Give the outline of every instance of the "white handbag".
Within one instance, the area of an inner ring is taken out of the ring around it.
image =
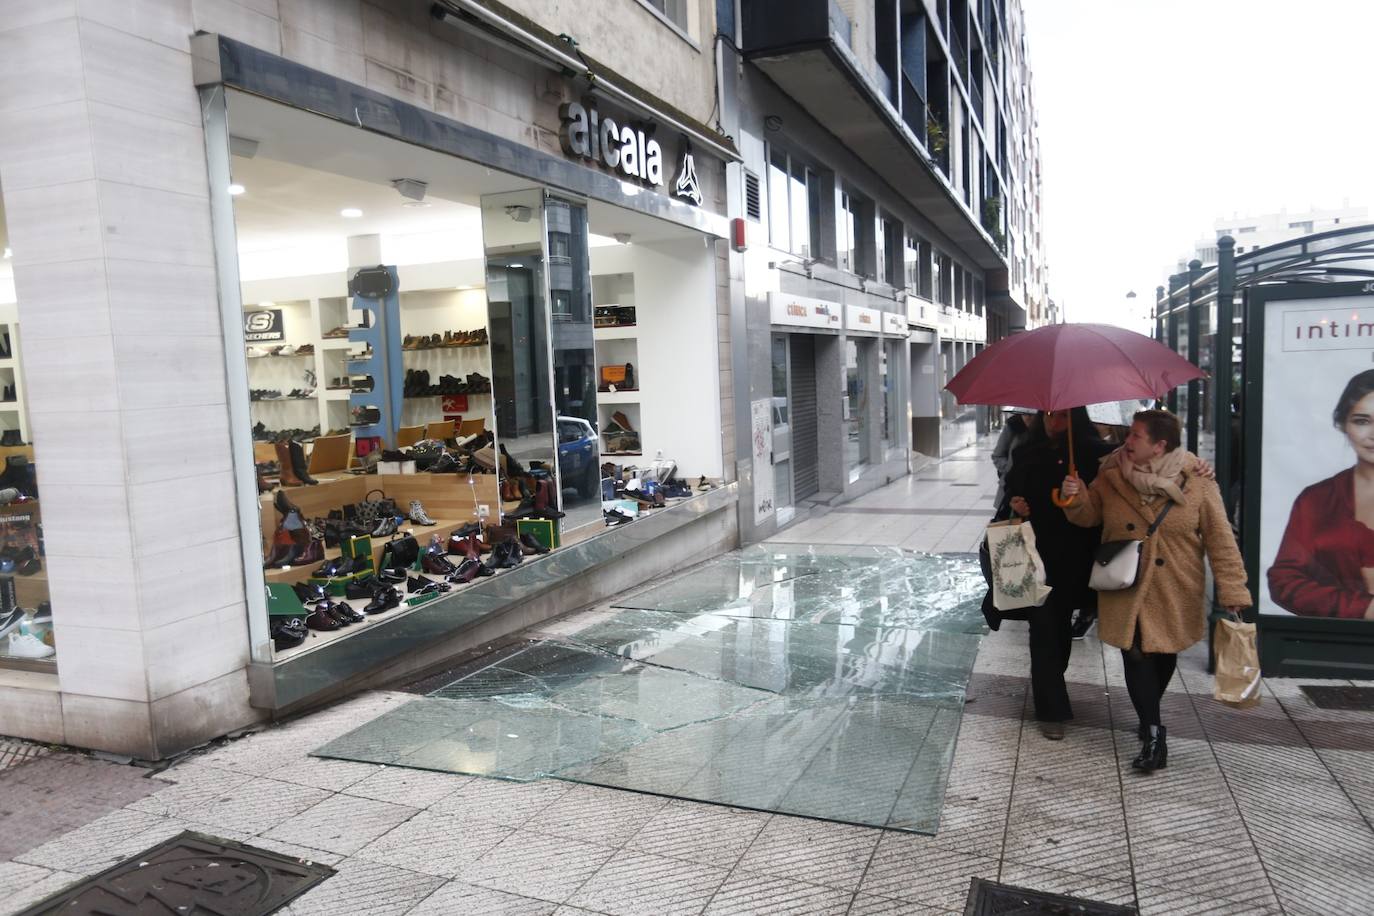
[[[1088,586],[1097,591],[1113,591],[1129,589],[1137,584],[1140,572],[1140,561],[1143,551],[1144,539],[1138,540],[1105,541],[1097,547],[1094,554],[1094,562]],[[1170,499],[1146,531],[1145,540],[1152,536],[1174,504]]]

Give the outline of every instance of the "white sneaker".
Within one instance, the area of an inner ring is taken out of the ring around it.
[[[36,659],[49,657],[55,654],[55,649],[47,645],[35,636],[30,634],[11,633],[8,638],[8,653],[11,657]]]
[[[248,346],[246,352],[247,358],[261,358],[269,355],[268,351],[264,348],[252,346]]]

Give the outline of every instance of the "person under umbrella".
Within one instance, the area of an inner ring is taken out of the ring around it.
[[[1032,696],[1042,735],[1053,741],[1064,738],[1066,722],[1074,717],[1065,678],[1072,647],[1072,625],[1074,610],[1096,607],[1096,594],[1087,586],[1100,533],[1073,525],[1051,495],[1069,471],[1071,450],[1079,466],[1078,475],[1090,481],[1095,477],[1100,460],[1112,451],[1112,446],[1101,439],[1083,407],[1045,412],[1038,435],[1015,452],[1006,485],[1012,513],[1030,521],[1051,592],[1043,606],[1028,609]]]

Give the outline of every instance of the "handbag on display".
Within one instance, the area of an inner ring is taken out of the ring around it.
[[[413,567],[420,555],[420,545],[413,535],[408,534],[387,542],[383,563],[383,567],[409,569]]]
[[[1154,534],[1172,507],[1173,501],[1169,500],[1148,529],[1143,539],[1137,540],[1133,539],[1102,542],[1096,549],[1089,584],[1094,591],[1113,591],[1130,589],[1137,584],[1140,573],[1140,561],[1145,540]]]

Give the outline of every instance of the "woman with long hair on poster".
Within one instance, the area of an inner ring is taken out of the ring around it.
[[[1295,500],[1275,561],[1267,572],[1270,595],[1277,605],[1299,616],[1374,619],[1374,370],[1366,370],[1351,377],[1339,398],[1332,415],[1333,425],[1344,434],[1356,457],[1355,465],[1304,489]]]

